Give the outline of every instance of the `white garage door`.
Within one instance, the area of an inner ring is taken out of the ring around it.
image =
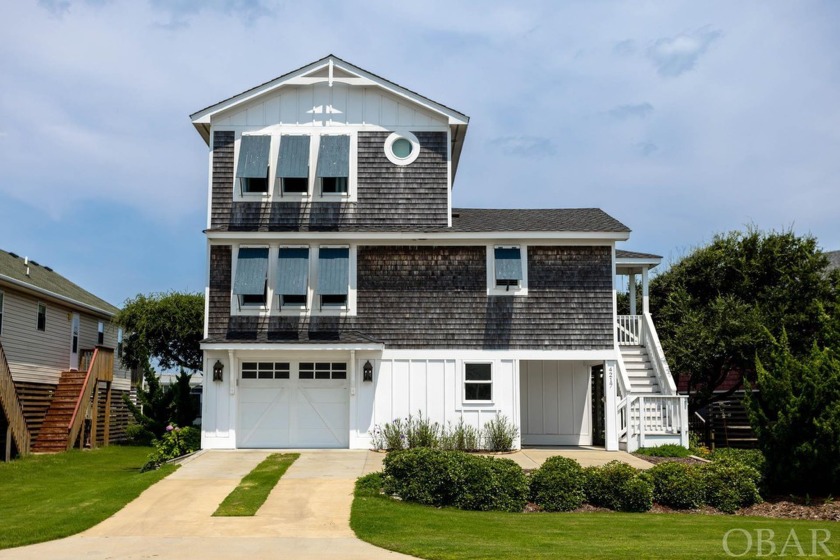
[[[237,447],[242,448],[345,448],[349,446],[349,397],[346,362],[243,362],[240,374],[239,397],[239,420],[237,430]]]
[[[589,378],[589,368],[585,363],[556,361],[521,361],[520,366],[521,388],[522,444],[541,445],[592,445],[591,424],[591,403]]]

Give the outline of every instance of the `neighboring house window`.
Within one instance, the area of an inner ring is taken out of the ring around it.
[[[269,155],[271,136],[243,135],[240,141],[240,148],[236,176],[239,182],[241,194],[269,194],[268,176],[269,170]]]
[[[46,305],[39,302],[37,309],[37,331],[46,331]]]
[[[300,363],[299,368],[299,378],[302,379],[347,379],[347,363],[324,363]]]
[[[279,180],[281,194],[308,194],[309,188],[310,136],[281,135],[276,175]]]
[[[488,295],[527,295],[527,249],[523,246],[496,246],[488,248],[487,260],[488,282]]]
[[[327,248],[321,247],[319,251],[318,292],[321,307],[343,308],[347,306],[349,279],[349,248]]]
[[[325,195],[337,194],[344,195],[348,194],[350,135],[321,135],[320,140],[316,173],[320,188],[320,194]]]
[[[309,269],[309,248],[302,248],[280,247],[278,255],[278,261],[276,290],[280,300],[279,304],[281,309],[288,308],[306,308],[307,300]]]
[[[98,325],[97,344],[100,345],[104,345],[104,324],[101,320],[100,322],[99,320]]]
[[[242,379],[289,379],[290,373],[290,362],[243,362],[242,367]]]
[[[249,248],[243,247],[239,249],[236,268],[236,274],[232,292],[237,296],[240,308],[245,307],[262,307],[266,305],[267,289],[268,255],[268,248]]]
[[[117,357],[122,359],[123,353],[123,332],[122,328],[118,328],[117,333]]]
[[[492,363],[464,363],[464,401],[492,401]]]
[[[0,293],[0,334],[2,334],[3,319],[4,307],[4,294],[1,290]]]

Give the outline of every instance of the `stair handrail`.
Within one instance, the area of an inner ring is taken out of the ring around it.
[[[20,456],[27,456],[30,451],[31,435],[26,422],[22,405],[19,399],[4,350],[0,343],[0,406],[5,410],[13,438]]]
[[[67,450],[71,449],[79,434],[87,412],[91,405],[91,397],[96,384],[101,380],[109,380],[113,373],[113,350],[97,346],[94,351],[88,367],[80,397],[77,401],[68,428],[68,437]]]
[[[663,394],[670,395],[677,395],[677,389],[654,325],[651,314],[648,312],[643,313],[645,345],[651,357],[651,362],[656,376],[660,385],[663,389]]]

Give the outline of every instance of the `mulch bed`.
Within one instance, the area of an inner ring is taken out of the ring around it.
[[[694,457],[660,457],[643,455],[643,454],[634,453],[631,455],[654,464],[658,464],[664,462],[677,462],[687,464],[703,464],[707,462]]]

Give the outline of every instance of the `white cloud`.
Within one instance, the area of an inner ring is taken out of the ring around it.
[[[701,55],[705,53],[713,42],[722,37],[722,33],[717,30],[713,30],[708,27],[704,27],[693,32],[670,37],[660,38],[651,46],[647,50],[647,54],[657,68],[659,74],[666,77],[675,77],[694,69]]]
[[[608,112],[610,116],[619,119],[634,118],[644,118],[649,116],[654,111],[654,107],[650,103],[644,102],[645,103],[633,104],[624,104],[615,107]]]

